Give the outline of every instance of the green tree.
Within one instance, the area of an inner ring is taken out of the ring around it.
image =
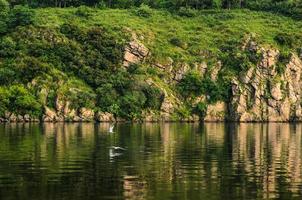
[[[4,87],[0,87],[0,117],[3,117],[4,116],[6,111],[8,111],[9,101],[9,97],[10,95],[8,90]]]
[[[30,93],[23,85],[14,85],[10,87],[9,88],[9,101],[8,110],[16,114],[23,115],[28,114],[32,116],[39,116],[41,113],[42,109],[41,104],[37,101],[35,96]]]
[[[6,33],[7,31],[7,20],[9,9],[9,5],[7,1],[5,0],[0,0],[0,35]]]
[[[29,25],[34,23],[34,10],[29,8],[28,6],[23,6],[17,5],[10,11],[9,18],[9,23],[10,27],[14,28],[15,27],[20,26],[24,26]]]
[[[9,10],[9,3],[5,0],[0,0],[0,15],[7,14]]]

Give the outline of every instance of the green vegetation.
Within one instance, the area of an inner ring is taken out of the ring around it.
[[[287,15],[297,18],[302,18],[302,4],[301,0],[292,1],[290,0],[257,0],[259,1],[251,0],[184,0],[75,0],[71,1],[57,0],[35,0],[29,1],[19,0],[9,1],[13,5],[29,5],[33,7],[76,7],[81,5],[92,6],[100,8],[117,8],[128,9],[133,7],[137,7],[144,6],[137,12],[144,16],[148,16],[150,13],[147,6],[154,8],[165,9],[178,13],[182,16],[192,17],[196,15],[196,10],[207,9],[236,9],[240,8],[256,10],[269,11],[277,13],[281,13]]]
[[[32,116],[39,116],[41,113],[41,105],[31,93],[24,86],[20,85],[13,85],[11,86],[6,88],[4,87],[0,87],[0,100],[1,104],[0,109],[0,114],[3,115],[5,114],[5,111],[8,111],[22,115],[28,114]]]
[[[33,9],[26,6],[15,6],[10,8],[6,1],[0,0],[0,115],[3,116],[7,112],[23,115],[28,114],[39,117],[43,111],[44,106],[55,109],[57,98],[69,102],[72,109],[78,110],[83,107],[105,112],[113,113],[117,117],[121,117],[129,119],[140,119],[143,110],[159,110],[164,99],[164,90],[183,101],[185,105],[178,111],[183,116],[194,112],[200,115],[205,112],[207,105],[221,100],[228,101],[231,79],[242,71],[257,64],[259,57],[243,51],[241,46],[247,35],[251,35],[261,44],[278,48],[285,52],[294,52],[300,50],[302,42],[301,34],[302,22],[287,17],[264,12],[244,10],[196,10],[197,6],[189,6],[182,8],[184,4],[179,5],[179,9],[177,13],[149,8],[161,5],[170,5],[175,6],[172,1],[159,4],[147,3],[139,7],[125,10],[119,9],[104,9],[81,6],[77,8],[43,8]],[[127,68],[123,67],[123,60],[125,47],[130,40],[131,32],[135,32],[152,54],[144,63],[131,65]],[[168,59],[173,59],[173,68],[184,63],[188,65],[190,69],[184,74],[183,79],[176,83],[168,84],[163,80],[172,75],[168,72],[155,68],[153,64],[160,64],[165,65]],[[203,75],[198,73],[194,67],[196,63],[205,63],[210,67],[214,68],[218,60],[222,61],[222,68],[214,81],[209,72]],[[199,104],[192,108],[189,102],[201,95],[207,96],[206,101]],[[213,8],[213,1],[210,6],[201,6],[197,8]],[[146,80],[151,78],[155,83],[150,85]],[[111,7],[124,7],[115,5],[113,1]],[[108,6],[106,2],[96,4]],[[284,68],[280,65],[280,74]]]

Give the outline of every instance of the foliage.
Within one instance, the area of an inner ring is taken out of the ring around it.
[[[160,110],[164,96],[163,91],[168,94],[183,98],[185,105],[176,112],[184,117],[192,112],[202,116],[208,104],[214,103],[221,100],[228,101],[231,80],[243,71],[256,66],[261,57],[255,52],[244,51],[241,47],[245,37],[252,32],[257,36],[257,42],[272,46],[274,48],[282,48],[282,55],[291,52],[301,45],[301,40],[298,36],[302,23],[289,18],[262,12],[256,12],[245,10],[197,10],[203,8],[209,8],[210,3],[204,6],[182,1],[168,1],[158,4],[154,1],[145,1],[143,6],[139,7],[142,2],[129,2],[129,6],[139,6],[128,10],[114,9],[106,9],[102,10],[87,7],[60,9],[48,8],[38,9],[16,6],[8,11],[7,18],[0,21],[7,25],[0,34],[0,112],[11,111],[23,114],[27,112],[37,115],[41,112],[41,107],[46,105],[52,108],[56,108],[56,98],[59,97],[70,102],[71,108],[78,109],[85,107],[113,113],[117,117],[123,117],[129,119],[140,118],[143,110]],[[136,32],[139,38],[152,53],[145,63],[131,65],[127,68],[123,67],[125,47],[128,42],[131,31]],[[166,84],[176,70],[177,63],[186,63],[193,68],[206,61],[209,71],[216,66],[217,60],[222,61],[222,67],[217,78],[212,80],[209,73],[201,74],[201,71],[192,70],[177,84],[172,81]],[[168,4],[177,11],[182,7],[187,13],[194,12],[194,16],[158,10],[150,7],[166,8]],[[206,98],[205,103],[191,107],[193,99],[202,95]],[[284,69],[284,65],[278,63],[276,67],[280,74]],[[12,96],[24,96],[19,101],[15,101]],[[111,7],[119,7],[117,0],[112,2]],[[42,98],[40,94],[43,89],[48,93]],[[280,60],[285,64],[287,56],[283,60],[281,55]],[[13,93],[10,88],[20,92]],[[158,64],[159,68],[153,65]]]
[[[10,12],[9,19],[9,23],[10,27],[24,26],[28,25],[33,24],[34,20],[34,10],[33,10],[26,6],[24,6],[16,5]]]
[[[155,87],[150,86],[146,86],[148,87],[143,88],[143,91],[146,98],[146,101],[144,107],[149,108],[156,110],[159,110],[162,104],[162,103],[164,96],[164,95],[161,90]]]
[[[185,75],[185,76],[181,81],[179,84],[179,87],[181,92],[184,96],[185,97],[194,96],[198,96],[204,93],[204,91],[202,79],[201,75],[198,72],[194,71]]]
[[[275,66],[276,68],[276,72],[280,75],[281,75],[285,72],[286,68],[286,64],[289,63],[290,58],[292,54],[291,52],[284,50],[280,52],[277,65]]]
[[[82,6],[78,7],[75,13],[77,16],[82,17],[86,17],[86,18],[90,16],[91,16],[93,10],[89,7],[85,6]]]
[[[7,67],[2,67],[4,68],[0,68],[0,85],[9,85],[13,83],[15,81],[16,77],[16,72],[13,70]]]
[[[201,95],[205,95],[207,98],[208,103],[212,103],[216,102],[220,100],[226,100],[227,98],[228,90],[226,86],[225,88],[225,82],[221,81],[213,81],[209,76],[201,77],[201,76],[198,72],[194,71],[192,71],[185,75],[185,76],[178,85],[179,88],[182,95],[186,98],[193,97],[193,98]]]
[[[149,9],[151,8],[147,5],[142,4],[140,7],[135,10],[135,14],[138,16],[147,18],[150,17],[151,17],[152,13],[152,9]]]
[[[180,39],[176,37],[172,37],[170,40],[170,43],[178,47],[185,49],[187,48],[187,44]]]
[[[32,81],[35,77],[43,75],[43,74],[48,72],[49,69],[50,71],[51,66],[49,66],[49,64],[41,62],[41,61],[33,57],[24,57],[17,60],[17,63],[14,64],[15,71],[17,71],[19,75],[21,81],[25,83]]]
[[[147,99],[142,91],[130,91],[126,93],[125,94],[125,95],[121,97],[120,98],[120,107],[121,109],[119,115],[122,117],[130,119],[136,119],[141,117],[141,111],[145,104]]]
[[[189,17],[193,17],[197,16],[197,11],[193,9],[186,7],[181,7],[178,12],[179,17],[180,16]]]
[[[274,39],[281,45],[287,46],[289,47],[293,47],[294,44],[297,38],[293,35],[291,35],[287,33],[281,33],[277,35],[276,35]]]
[[[5,0],[0,0],[0,16],[2,16],[7,13],[8,13],[9,9],[9,3]]]
[[[0,0],[0,35],[6,33],[8,28],[7,26],[7,22],[8,18],[7,20],[9,9],[9,5],[7,1],[5,0]]]
[[[11,37],[7,36],[8,37],[4,37],[0,38],[0,56],[3,57],[11,57],[15,55],[16,49],[16,43]]]
[[[151,0],[78,0],[68,1],[58,0],[54,1],[44,0],[22,1],[11,1],[10,2],[13,6],[20,5],[28,5],[32,7],[67,7],[90,6],[102,8],[122,8],[122,9],[134,7],[142,7],[138,9],[139,16],[145,17],[145,16],[149,17],[150,11],[147,6],[154,8],[163,8],[172,11],[179,10],[179,14],[182,16],[192,17],[196,15],[196,12],[193,10],[210,9],[250,9],[260,11],[268,11],[277,13],[281,13],[292,17],[302,19],[302,5],[301,1],[296,1],[284,0],[280,1],[272,0],[262,0],[258,1],[252,0],[155,0],[157,1]],[[78,12],[83,14],[86,16],[86,10],[88,9],[84,9]],[[4,2],[6,0],[0,0]]]
[[[4,116],[6,111],[8,111],[8,107],[10,102],[9,99],[9,92],[6,88],[2,87],[0,87],[0,117],[3,117]]]
[[[17,115],[22,115],[28,114],[32,116],[39,116],[41,113],[41,106],[39,102],[36,99],[24,86],[20,85],[13,85],[9,87],[0,87],[0,115],[2,115],[3,116],[5,111],[8,111],[16,114]]]
[[[5,20],[2,19],[4,18],[0,19],[0,35],[1,35],[7,32],[8,28],[7,24]]]
[[[207,109],[207,104],[203,102],[198,102],[200,103],[197,103],[193,109],[193,113],[197,114],[198,116],[202,118],[205,117]]]

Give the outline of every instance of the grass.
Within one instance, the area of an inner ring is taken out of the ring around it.
[[[141,116],[142,109],[152,109],[160,103],[160,98],[154,89],[159,89],[166,92],[168,100],[175,104],[175,116],[188,116],[195,108],[191,101],[196,96],[202,95],[210,97],[203,104],[212,104],[219,100],[227,101],[231,81],[243,71],[257,64],[259,60],[258,56],[253,52],[245,51],[240,48],[241,44],[249,34],[264,46],[280,49],[280,58],[283,65],[278,64],[281,75],[284,70],[284,64],[291,52],[302,48],[302,22],[270,13],[245,10],[209,10],[199,11],[192,17],[184,17],[162,10],[147,9],[141,14],[141,8],[125,10],[119,9],[97,9],[82,7],[80,8],[46,8],[34,9],[36,13],[33,26],[19,27],[5,36],[5,40],[1,41],[3,58],[0,59],[0,77],[7,79],[10,84],[16,83],[16,73],[22,89],[27,89],[22,85],[28,82],[32,85],[30,92],[39,94],[40,88],[46,88],[50,95],[39,98],[42,106],[45,102],[50,108],[55,108],[55,97],[71,102],[71,106],[76,109],[84,107],[93,108],[114,113],[121,117],[134,118]],[[168,70],[163,70],[153,67],[154,63],[165,65],[170,62],[173,58],[173,72],[178,71],[177,67],[186,64],[191,65],[206,62],[208,72],[215,68],[218,60],[222,62],[222,68],[216,80],[209,80],[210,71],[191,85],[192,79],[182,83],[190,85],[181,91],[179,82],[171,80],[173,76]],[[130,34],[129,29],[135,32],[140,40],[151,50],[151,56],[135,70],[131,70],[117,67],[121,66],[125,42]],[[191,89],[196,87],[200,89],[197,94],[184,95]],[[147,78],[151,79],[154,85],[150,86],[146,83]],[[11,109],[8,103],[2,110]],[[103,26],[106,30],[99,29],[93,26]],[[198,110],[203,114],[203,106]],[[31,84],[33,79],[38,84]],[[5,54],[11,52],[13,57]],[[66,23],[71,25],[61,26]],[[9,95],[4,94],[5,98]]]
[[[156,62],[164,62],[167,57],[171,57],[175,61],[192,63],[203,61],[207,57],[200,52],[209,51],[212,55],[217,55],[220,51],[220,46],[229,41],[240,41],[246,34],[253,33],[263,45],[271,46],[277,48],[283,48],[274,40],[275,36],[281,33],[293,34],[298,36],[302,36],[302,22],[286,17],[264,12],[258,12],[246,10],[236,10],[226,11],[212,10],[200,11],[196,17],[181,17],[166,11],[156,10],[152,10],[151,17],[138,17],[133,10],[105,9],[107,10],[92,9],[89,17],[82,17],[75,15],[76,8],[59,9],[57,8],[48,8],[46,9],[37,9],[36,21],[37,25],[51,27],[58,27],[64,23],[72,21],[80,26],[85,27],[96,25],[101,25],[113,29],[123,27],[132,29],[139,35],[143,36],[143,41],[150,49]],[[171,38],[176,38],[186,44],[184,48],[173,45],[170,41]],[[298,40],[297,44],[302,43]]]

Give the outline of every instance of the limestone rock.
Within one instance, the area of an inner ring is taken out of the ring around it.
[[[43,121],[46,122],[55,122],[57,119],[58,118],[56,112],[53,110],[52,110],[46,106],[44,108],[44,114],[42,118]]]
[[[278,65],[279,51],[274,49],[267,49],[257,46],[254,42],[253,47],[251,47],[251,40],[246,46],[247,50],[254,51],[250,53],[261,52],[262,58],[256,67],[252,67],[245,72],[240,74],[240,77],[232,81],[232,90],[231,101],[229,105],[229,119],[233,121],[302,121],[301,99],[302,83],[301,77],[302,69],[302,63],[299,57],[293,54],[285,68],[285,72],[282,74],[276,70],[276,65]]]
[[[173,113],[174,111],[175,106],[174,105],[168,97],[165,97],[163,102],[161,106],[161,111],[165,113]]]
[[[160,119],[159,113],[158,113],[151,111],[145,111],[142,113],[143,119],[143,121],[146,122],[158,122]]]
[[[94,118],[94,111],[92,109],[82,108],[81,108],[79,112],[80,119],[81,117],[83,121],[92,121]]]
[[[212,80],[216,80],[218,76],[218,74],[222,67],[222,63],[220,61],[218,62],[217,63],[212,69],[211,72],[211,78]]]
[[[72,116],[74,117],[70,120],[73,122],[81,122],[86,120],[82,120],[84,119],[78,116]]]
[[[280,101],[282,98],[281,83],[278,83],[274,85],[271,90],[271,94],[274,99],[278,101]]]
[[[57,112],[64,112],[64,103],[63,99],[62,101],[60,97],[56,97],[55,103],[55,107]]]
[[[187,64],[182,64],[177,68],[179,69],[175,69],[173,73],[174,74],[174,78],[172,78],[176,81],[180,81],[188,71],[190,68]]]
[[[168,72],[172,72],[173,68],[173,64],[174,62],[172,58],[168,57],[166,61],[163,63],[157,63],[153,64],[154,66],[155,67],[163,71]]]
[[[224,121],[226,117],[227,107],[226,103],[222,102],[218,102],[216,103],[208,106],[207,111],[205,116],[204,121]]]
[[[204,76],[204,75],[207,71],[207,69],[208,67],[206,62],[201,62],[203,63],[195,63],[194,65],[194,69],[199,72],[200,75],[203,76]]]
[[[104,112],[97,112],[95,115],[95,120],[99,122],[111,122],[115,121],[114,115],[110,113]]]
[[[128,44],[125,49],[124,56],[124,60],[123,65],[126,67],[131,66],[129,65],[139,63],[141,62],[145,60],[145,59],[149,54],[149,49],[146,48],[138,39],[135,33],[132,33],[132,37],[130,42]]]

